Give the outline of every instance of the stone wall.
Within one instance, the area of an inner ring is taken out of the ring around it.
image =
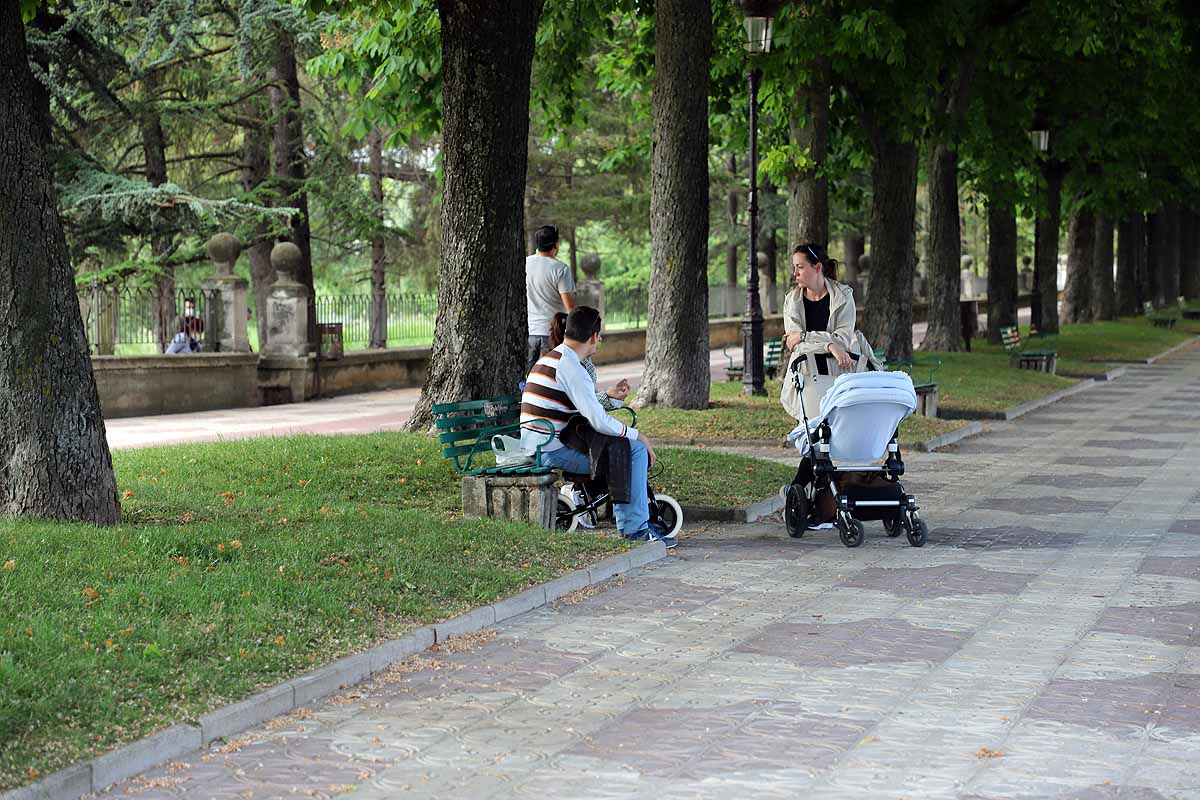
[[[258,405],[258,355],[249,353],[197,353],[184,355],[132,356],[93,356],[92,361],[102,409],[106,418],[176,413],[245,407]]]
[[[377,350],[347,351],[340,360],[321,360],[318,371],[315,356],[204,353],[188,355],[94,356],[93,361],[103,411],[108,418],[175,413],[297,402],[317,397],[422,386],[428,372],[430,347],[409,347]],[[598,365],[643,359],[645,329],[606,332],[603,345],[594,360]],[[741,347],[741,327],[738,318],[713,320],[710,325],[710,348]],[[774,316],[764,319],[764,337],[783,335],[782,317]]]

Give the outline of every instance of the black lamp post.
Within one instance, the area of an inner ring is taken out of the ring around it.
[[[742,326],[743,348],[743,376],[744,394],[765,395],[763,356],[763,318],[759,290],[757,259],[758,206],[757,201],[757,93],[762,73],[758,68],[752,68],[748,75],[750,104],[749,109],[749,134],[750,138],[748,216],[749,239],[748,254],[747,304]],[[742,10],[747,38],[746,50],[753,56],[769,53],[772,40],[773,18],[784,0],[735,0]]]
[[[1040,284],[1037,258],[1040,246],[1041,212],[1038,204],[1040,192],[1038,183],[1035,183],[1035,220],[1034,243],[1035,252],[1033,277],[1031,291],[1031,330],[1041,332],[1043,323],[1041,303]],[[1041,155],[1046,153],[1049,145],[1049,131],[1044,129],[1036,129],[1028,131],[1031,143]]]

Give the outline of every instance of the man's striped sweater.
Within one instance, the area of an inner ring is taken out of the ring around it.
[[[582,414],[596,431],[607,435],[637,439],[639,433],[607,413],[597,400],[595,382],[581,364],[576,352],[564,343],[541,357],[530,372],[522,397],[521,412],[523,447],[530,450],[545,440],[547,429],[543,423],[527,424],[537,420],[545,420],[553,425],[556,437],[543,447],[543,451],[553,451],[563,446],[558,437],[572,416]]]

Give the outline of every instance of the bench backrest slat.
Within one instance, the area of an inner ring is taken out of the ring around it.
[[[1021,343],[1021,339],[1019,329],[1013,325],[1009,327],[1001,327],[1000,332],[1001,341],[1005,351],[1010,351],[1019,347]]]

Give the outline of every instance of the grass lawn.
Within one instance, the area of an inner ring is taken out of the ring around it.
[[[1028,328],[1021,329],[1023,341],[1027,349],[1042,349],[1055,350],[1058,354],[1058,371],[1083,374],[1101,374],[1111,368],[1111,364],[1124,361],[1141,361],[1158,354],[1200,333],[1200,321],[1180,319],[1173,329],[1156,328],[1144,317],[1130,317],[1114,321],[1064,325],[1058,335],[1028,339]],[[990,345],[984,340],[973,340],[972,347],[982,352],[997,354],[1002,352],[1000,345]]]
[[[416,627],[482,605],[626,548],[621,539],[590,534],[556,535],[522,524],[461,519],[460,481],[432,441],[421,435],[388,433],[363,436],[305,436],[118,451],[113,455],[123,502],[123,523],[110,529],[33,521],[0,521],[0,789],[11,788],[176,722],[194,719],[215,707]],[[782,482],[775,465],[738,456],[662,448],[664,471],[653,484],[687,503],[744,505],[774,492]]]
[[[741,382],[712,383],[708,410],[690,410],[650,408],[638,411],[638,427],[653,439],[742,440],[764,440],[781,441],[797,422],[779,404],[780,385],[778,381],[768,381],[766,397],[748,397],[743,394]],[[921,441],[962,426],[964,422],[911,416],[901,424],[900,437],[903,442]]]
[[[1075,384],[1075,379],[1028,370],[1022,370],[1010,365],[1009,357],[997,347],[994,351],[977,347],[972,353],[920,352],[916,353],[916,366],[907,370],[919,381],[928,380],[930,367],[939,359],[942,363],[933,376],[938,388],[939,413],[946,412],[972,413],[1000,411]]]
[[[795,472],[794,466],[731,454],[689,448],[671,447],[655,448],[659,460],[652,472],[651,483],[655,491],[671,495],[683,505],[700,505],[724,507],[742,507],[777,493],[781,484],[789,483]]]

